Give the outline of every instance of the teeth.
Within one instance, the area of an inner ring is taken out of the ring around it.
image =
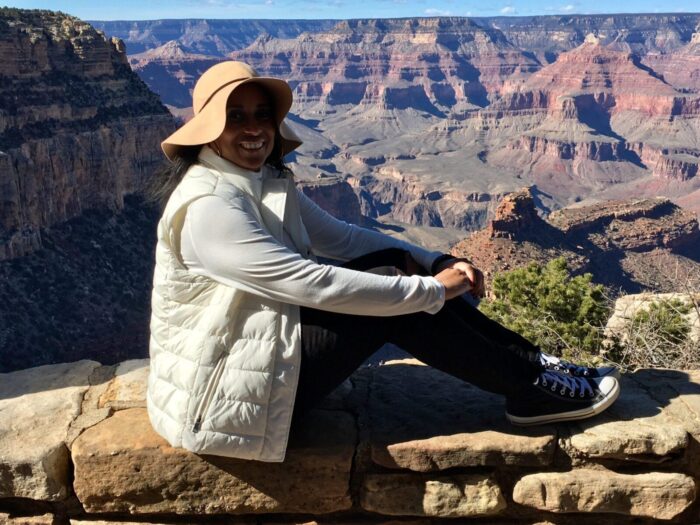
[[[261,141],[259,142],[246,142],[240,143],[241,147],[248,150],[255,150],[259,149],[263,147],[263,142]]]

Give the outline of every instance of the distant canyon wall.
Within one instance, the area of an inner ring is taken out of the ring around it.
[[[363,216],[422,225],[473,229],[485,226],[499,198],[527,184],[536,187],[542,212],[583,201],[662,195],[700,212],[700,51],[700,14],[639,15],[583,15],[534,17],[363,19],[339,21],[252,21],[244,32],[239,21],[184,21],[99,23],[107,33],[126,37],[130,64],[177,116],[186,113],[195,80],[211,65],[227,58],[252,63],[261,74],[286,78],[294,92],[292,124],[305,142],[290,160],[299,178],[312,182],[319,176],[346,182],[355,190]],[[340,213],[355,214],[355,204],[346,210],[324,197],[320,199]]]

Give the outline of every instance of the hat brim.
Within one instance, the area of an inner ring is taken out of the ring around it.
[[[162,150],[168,159],[173,161],[180,149],[189,146],[200,146],[216,140],[224,130],[226,123],[226,108],[229,97],[239,86],[250,83],[254,83],[262,85],[272,98],[275,109],[276,122],[281,138],[282,155],[286,155],[303,143],[284,121],[284,119],[292,105],[292,93],[288,84],[280,79],[264,77],[252,77],[225,86],[215,93],[201,111],[194,116],[161,143]]]

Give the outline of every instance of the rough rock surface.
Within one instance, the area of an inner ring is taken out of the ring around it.
[[[46,514],[34,516],[14,516],[1,512],[0,513],[0,524],[5,525],[57,525],[57,517],[52,514]]]
[[[487,476],[480,474],[432,477],[428,479],[404,474],[375,474],[364,478],[361,494],[361,506],[366,510],[386,515],[411,516],[425,516],[447,518],[493,516],[506,508],[506,502],[498,484]]]
[[[454,468],[483,465],[492,466],[499,465],[544,466],[552,463],[556,440],[556,431],[552,426],[529,429],[518,428],[508,424],[505,418],[503,398],[486,392],[429,367],[398,363],[391,366],[380,367],[373,371],[372,384],[366,405],[368,429],[372,461],[384,467],[422,472],[438,471]],[[439,410],[434,406],[435,400],[439,400]]]
[[[174,512],[183,514],[265,513],[269,512],[326,513],[350,509],[349,478],[355,443],[355,427],[352,417],[341,411],[313,411],[299,433],[292,437],[285,463],[262,463],[212,456],[198,456],[181,449],[174,449],[151,429],[145,409],[134,408],[117,412],[110,418],[84,432],[74,443],[71,451],[75,470],[74,490],[87,512],[127,512],[135,514]],[[307,483],[314,479],[314,489]]]
[[[89,376],[99,363],[86,360],[81,362],[39,367],[6,374],[0,374],[0,498],[15,497],[39,500],[57,501],[66,498],[70,491],[69,481],[70,457],[65,441],[70,424],[79,415],[83,397],[89,386]]]
[[[360,224],[362,221],[362,216],[359,201],[352,188],[347,182],[337,177],[318,177],[316,181],[310,180],[303,181],[298,185],[304,194],[326,211],[335,217],[349,223]]]
[[[580,469],[572,472],[542,473],[528,475],[520,479],[514,488],[513,499],[520,504],[558,513],[579,512],[613,513],[637,516],[644,516],[657,519],[670,519],[681,513],[696,499],[696,488],[693,479],[682,474],[656,472],[641,474],[620,474],[608,471]]]
[[[682,454],[688,446],[689,440],[687,431],[683,423],[660,409],[658,401],[654,398],[633,379],[644,372],[623,377],[621,388],[624,393],[612,407],[599,417],[576,424],[580,430],[572,433],[568,441],[573,450],[571,455],[589,458],[612,458],[630,461],[656,463],[672,459]]]
[[[135,359],[122,362],[115,369],[114,376],[108,384],[106,389],[99,398],[98,407],[103,408],[109,407],[115,410],[120,410],[128,408],[145,407],[146,392],[149,369],[149,359]]]
[[[622,48],[660,52],[680,51],[690,47],[687,40],[700,21],[700,16],[693,13],[613,14],[595,15],[567,14],[536,17],[515,17],[511,16],[481,17],[480,22],[484,25],[502,32],[508,40],[525,50],[534,54],[543,62],[551,62],[560,53],[576,47],[583,43],[588,32],[596,32],[603,44],[617,43]],[[183,20],[126,21],[93,21],[95,27],[123,40],[132,54],[159,47],[174,40],[191,52],[224,55],[251,44],[262,32],[278,38],[294,38],[303,32],[314,33],[330,29],[337,24],[336,20]],[[453,17],[453,24],[461,23],[467,31],[471,26],[469,19]]]

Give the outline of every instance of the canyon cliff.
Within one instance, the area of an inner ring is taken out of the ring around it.
[[[0,260],[27,254],[42,246],[41,230],[81,215],[84,210],[102,208],[120,210],[125,195],[137,191],[160,161],[158,144],[174,127],[174,120],[157,98],[130,69],[122,43],[115,39],[109,39],[86,23],[69,16],[50,12],[1,9],[0,14],[0,172],[2,203],[0,209]]]
[[[135,353],[144,357],[147,351],[149,303],[157,210],[144,204],[139,194],[162,160],[159,142],[176,127],[173,118],[146,85],[131,71],[121,41],[107,38],[83,21],[67,15],[45,11],[30,11],[0,8],[0,268],[0,371],[92,355],[114,361]]]

